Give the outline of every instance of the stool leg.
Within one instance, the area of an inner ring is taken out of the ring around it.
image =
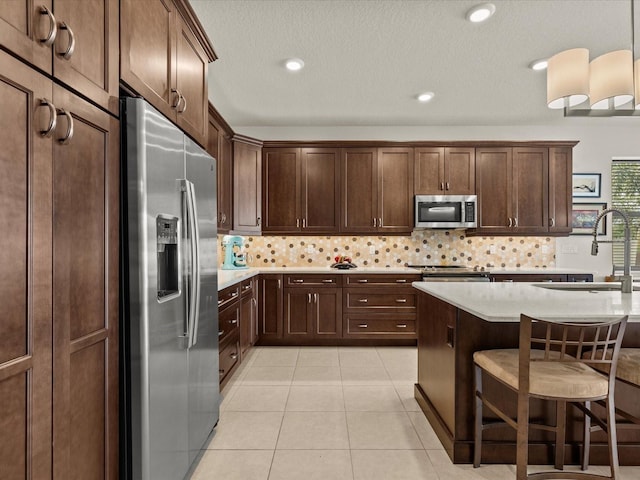
[[[517,439],[516,462],[516,480],[527,480],[528,455],[528,438],[529,416],[529,399],[528,392],[524,390],[521,385],[521,387],[518,393],[517,416]]]
[[[583,447],[582,470],[587,470],[589,462],[590,448],[591,418],[586,412],[584,416],[583,433]],[[587,400],[584,404],[585,408],[589,411],[591,411],[591,402]]]
[[[556,400],[556,434],[555,457],[555,468],[559,470],[563,470],[564,464],[565,429],[566,427],[566,401]]]
[[[619,478],[619,464],[617,444],[617,436],[615,416],[615,407],[613,399],[613,393],[610,391],[609,397],[606,401],[607,419],[607,428],[609,447],[609,452],[611,471],[611,479],[615,479]]]
[[[474,444],[474,452],[473,465],[475,469],[480,466],[481,458],[482,432],[482,409],[483,403],[481,398],[482,392],[482,371],[478,365],[474,365],[474,369],[475,391],[474,395],[475,399],[475,421]]]

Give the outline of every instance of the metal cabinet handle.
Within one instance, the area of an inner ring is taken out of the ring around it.
[[[373,218],[373,227],[377,227],[377,219],[375,218]]]
[[[445,189],[444,186],[445,186],[444,182],[441,182],[440,185],[440,190],[444,190]]]
[[[227,223],[227,217],[225,213],[223,211],[222,216],[222,223],[225,224]]]
[[[180,113],[184,113],[187,109],[187,100],[185,96],[180,93],[180,99],[181,99],[183,104],[183,108],[181,109],[177,109],[177,112]]]
[[[322,283],[333,283],[333,280],[331,279],[324,279],[323,278]]]
[[[555,227],[555,219],[556,218],[552,217],[549,219],[550,227]]]
[[[177,110],[181,102],[182,96],[182,95],[178,89],[172,87],[171,92],[175,94],[174,100],[172,103],[171,107]]]
[[[449,190],[450,188],[450,183],[448,182],[446,182],[446,190]]]
[[[238,355],[238,354],[234,352],[235,353],[231,353],[230,356],[230,358],[234,360],[237,359]]]
[[[508,220],[508,227],[512,227],[513,226],[513,222],[511,217],[509,217]]]
[[[296,221],[296,228],[299,228],[300,226],[300,219],[297,218]]]
[[[407,303],[407,300],[403,298],[399,299],[394,300],[397,302],[395,303]]]
[[[368,328],[368,325],[366,324],[359,324],[358,327],[361,328]]]
[[[72,138],[74,133],[74,127],[72,115],[67,111],[59,107],[56,111],[58,115],[64,115],[67,119],[67,130],[64,136],[57,141],[61,144],[68,144]]]
[[[316,294],[318,293],[314,294],[314,303],[316,303],[317,305],[318,301],[318,294]]]
[[[55,129],[57,121],[57,114],[55,106],[48,100],[44,98],[40,100],[40,106],[47,106],[50,112],[50,116],[49,123],[46,129],[40,131],[40,135],[44,137],[50,137]]]
[[[40,39],[38,40],[46,46],[51,46],[54,42],[56,38],[57,34],[57,23],[55,18],[51,11],[44,5],[40,5],[40,14],[48,16],[49,20],[49,31],[45,38]]]
[[[303,218],[302,221],[302,228],[306,228],[306,218]]]
[[[399,283],[406,283],[406,279],[396,279],[396,281],[394,282]]]
[[[511,279],[506,279],[501,281],[504,283],[511,283],[515,282]]]
[[[223,330],[219,330],[218,335],[219,337],[223,335],[224,335],[225,331]]]
[[[516,217],[514,217],[514,227],[518,227],[518,218]]]
[[[379,218],[378,221],[378,227],[383,227],[383,223],[382,218]]]
[[[366,279],[358,279],[358,283],[368,283],[368,280]]]
[[[234,291],[234,292],[231,293],[231,298],[235,298],[238,294],[238,293]]]
[[[405,324],[397,324],[396,327],[399,328],[407,328],[407,325]]]
[[[295,283],[299,283],[297,284],[304,283],[304,280],[302,279],[293,279],[292,282]]]
[[[366,298],[362,299],[359,299],[358,302],[361,303],[368,303],[368,299]]]
[[[278,284],[277,288],[280,289],[281,287],[281,282],[279,278],[277,281],[277,286]]]
[[[231,319],[233,320],[229,320],[228,323],[232,325],[234,325],[238,323],[238,320],[236,319]]]
[[[310,303],[311,303],[311,293],[308,293],[307,296],[307,302]]]
[[[68,30],[69,40],[67,47],[64,51],[57,53],[66,60],[69,60],[74,53],[76,41],[75,40],[75,36],[72,30],[65,22],[61,22],[59,26],[60,30]]]

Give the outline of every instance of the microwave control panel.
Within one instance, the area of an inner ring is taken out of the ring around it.
[[[475,202],[465,202],[465,222],[474,222],[476,221],[475,216]]]

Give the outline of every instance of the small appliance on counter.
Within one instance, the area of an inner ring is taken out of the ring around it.
[[[222,245],[224,249],[224,262],[221,268],[224,270],[228,270],[247,269],[247,253],[243,251],[244,243],[244,237],[235,235],[225,235],[222,241]]]
[[[357,268],[357,265],[351,263],[351,258],[349,257],[339,255],[334,258],[334,259],[336,263],[332,264],[330,268],[341,269],[348,269]]]

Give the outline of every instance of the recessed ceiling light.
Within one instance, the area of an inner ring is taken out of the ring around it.
[[[288,70],[293,72],[301,70],[304,66],[304,61],[298,58],[290,58],[292,59],[288,59],[285,63],[285,66]]]
[[[539,71],[547,69],[548,63],[547,59],[539,59],[531,62],[528,66],[531,70]]]
[[[418,95],[417,98],[419,102],[425,103],[431,100],[435,95],[433,92],[425,92],[423,93]]]
[[[482,22],[486,20],[492,16],[495,12],[495,5],[491,3],[483,3],[485,4],[480,4],[473,7],[466,13],[466,19],[474,23]]]

